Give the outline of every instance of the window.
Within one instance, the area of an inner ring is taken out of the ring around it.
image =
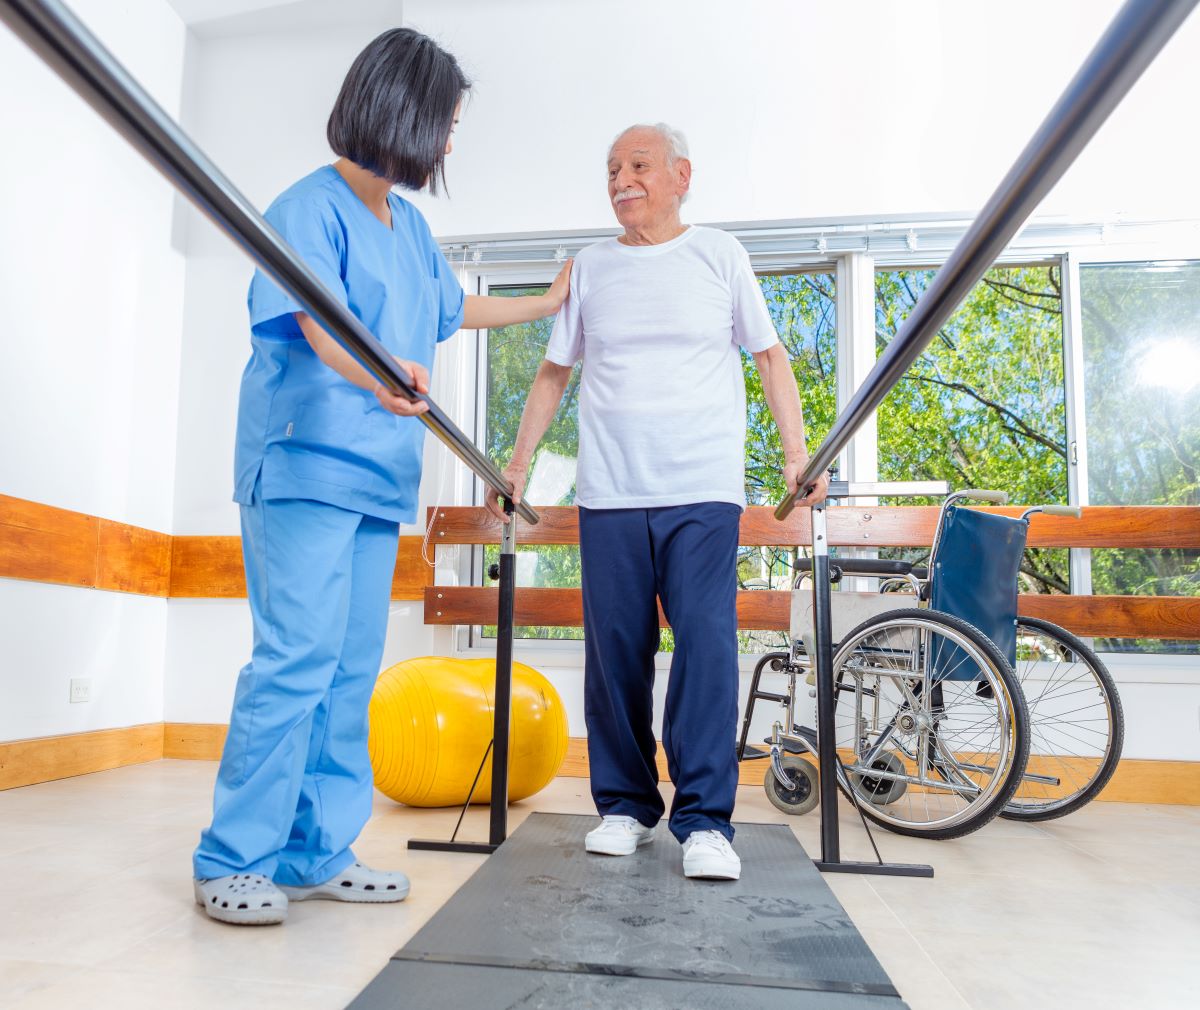
[[[882,404],[878,414],[880,480],[948,480],[952,490],[982,488],[1006,491],[1014,504],[1067,503],[1067,452],[1060,266],[1056,264],[992,268]],[[876,330],[878,351],[882,353],[931,281],[936,271],[907,269],[876,272]],[[1022,592],[1070,592],[1067,550],[1030,549],[1022,566]],[[884,552],[884,556],[924,557],[928,552]]]
[[[1082,266],[1080,273],[1084,359],[1084,400],[1088,450],[1088,502],[1093,505],[1199,505],[1200,494],[1200,261]],[[1091,551],[1092,587],[1096,594],[1200,596],[1200,551],[1179,549],[1108,549]],[[1199,642],[1103,639],[1097,643],[1106,651],[1200,652]]]

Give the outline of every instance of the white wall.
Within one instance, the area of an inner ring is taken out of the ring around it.
[[[853,4],[806,0],[694,0],[688,3],[646,0],[631,9],[599,0],[407,1],[405,21],[433,35],[459,57],[477,86],[460,125],[448,174],[453,199],[420,201],[437,235],[612,226],[602,170],[611,137],[630,122],[666,120],[684,131],[690,139],[694,172],[689,219],[700,222],[977,210],[1024,145],[1119,6],[1119,0],[1017,0],[1000,5],[988,0],[859,0]],[[1200,143],[1187,121],[1185,96],[1200,94],[1200,16],[1185,25],[1042,208],[1043,214],[1135,212],[1143,216],[1195,217],[1200,210],[1193,168]]]
[[[687,212],[697,222],[971,210],[986,198],[1118,6],[1117,0],[1005,4],[924,0],[902,4],[703,0],[687,4],[646,1],[631,11],[594,0],[404,0],[404,22],[432,34],[456,54],[476,84],[447,167],[452,198],[415,197],[438,235],[608,227],[612,223],[600,172],[610,136],[631,121],[667,119],[687,131],[692,144],[695,190]],[[373,7],[349,22],[287,27],[282,11],[201,28],[189,46],[184,102],[185,127],[260,209],[292,181],[329,159],[323,126],[344,72],[362,45],[396,18],[395,11]],[[186,226],[187,274],[174,524],[176,534],[237,533],[237,512],[229,500],[238,377],[249,353],[243,301],[251,267],[207,222],[190,216]],[[1200,71],[1189,58],[1200,42],[1200,19],[1193,19],[1164,53],[1041,211],[1104,218],[1121,211],[1147,218],[1200,216],[1200,191],[1192,182],[1197,139],[1176,113],[1179,95],[1200,92]],[[171,601],[164,711],[171,721],[223,721],[251,641],[245,604],[235,601]],[[1164,705],[1195,714],[1200,682],[1193,665],[1169,697],[1141,681],[1130,688],[1131,757],[1200,756],[1200,733],[1183,734],[1168,752],[1154,733]],[[463,333],[440,350],[433,394],[470,431],[474,335]],[[454,650],[451,632],[422,626],[419,604],[394,604],[385,661]],[[565,698],[572,734],[583,733],[582,674],[577,653],[518,646],[517,658],[543,669]],[[469,501],[462,468],[430,440],[423,503]],[[775,712],[762,708],[755,736],[765,733]]]
[[[6,154],[0,161],[0,303],[4,308],[4,366],[0,373],[0,492],[163,531],[171,527],[184,264],[182,254],[171,248],[172,190],[125,142],[5,28],[0,28],[0,131]],[[161,720],[162,668],[166,622],[166,602],[89,590],[0,580],[0,740]],[[164,0],[73,0],[72,8],[171,114],[178,115],[185,27]],[[91,676],[93,701],[68,705],[68,679]]]

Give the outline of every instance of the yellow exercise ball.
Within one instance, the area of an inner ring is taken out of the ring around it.
[[[493,732],[495,660],[427,657],[406,660],[385,670],[378,679],[369,707],[369,749],[376,787],[395,801],[417,807],[450,806],[465,802]],[[543,675],[527,665],[513,662],[509,774],[509,799],[518,801],[541,790],[556,776],[565,758],[568,732],[566,714],[558,693]],[[489,753],[472,800],[483,804],[490,800],[492,758]]]

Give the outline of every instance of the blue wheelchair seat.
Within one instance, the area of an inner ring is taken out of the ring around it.
[[[945,516],[933,569],[930,573],[932,588],[930,603],[932,608],[962,619],[986,634],[1012,665],[1016,662],[1017,581],[1028,529],[1027,521],[951,505]],[[978,667],[963,656],[947,654],[935,658],[935,676],[945,680],[975,680],[981,675]]]

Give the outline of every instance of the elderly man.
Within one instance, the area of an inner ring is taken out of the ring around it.
[[[554,416],[575,363],[582,360],[577,481],[585,631],[585,701],[592,794],[603,822],[585,838],[587,852],[626,856],[650,841],[665,808],[658,786],[652,723],[654,660],[659,645],[658,599],[676,636],[661,735],[675,792],[668,828],[682,844],[686,876],[737,880],[741,862],[730,844],[737,775],[735,747],[738,683],[735,594],[739,519],[744,506],[745,393],[739,351],[752,353],[785,449],[785,477],[791,490],[807,460],[801,407],[795,381],[744,248],[725,232],[681,224],[680,207],[689,190],[691,168],[683,135],[662,124],[630,127],[615,140],[608,154],[608,193],[623,234],[582,250],[575,262],[568,301],[561,310],[523,414],[507,476],[520,495],[535,448]],[[807,497],[812,502],[824,498],[824,480]]]

